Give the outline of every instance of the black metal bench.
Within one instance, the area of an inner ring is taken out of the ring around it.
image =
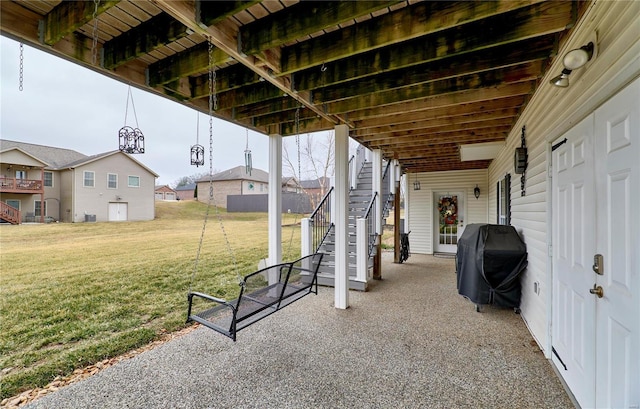
[[[194,321],[203,325],[235,340],[237,332],[262,319],[301,298],[311,293],[317,294],[317,277],[318,269],[323,257],[323,253],[315,253],[295,261],[278,264],[252,273],[244,277],[241,283],[240,293],[237,299],[229,301],[198,292],[189,292],[188,297],[189,306],[187,322]],[[193,313],[198,308],[201,312]]]

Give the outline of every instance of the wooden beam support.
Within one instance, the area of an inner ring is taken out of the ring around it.
[[[537,1],[499,1],[495,2],[421,2],[355,25],[302,42],[283,49],[282,62],[283,74],[307,69],[367,51],[389,46],[431,33],[531,5]]]
[[[373,1],[364,0],[360,1],[307,1],[296,4],[281,11],[255,21],[241,28],[240,36],[242,53],[246,55],[254,55],[268,49],[279,47],[297,39],[326,29],[333,28],[337,25],[348,22],[399,2],[395,0],[391,1],[387,0]]]
[[[436,121],[445,118],[453,121],[457,118],[469,116],[482,115],[498,111],[511,110],[520,110],[525,101],[524,96],[515,96],[503,98],[458,105],[441,107],[419,111],[396,113],[391,114],[387,116],[377,117],[354,121],[355,130],[350,133],[353,136],[363,136],[385,132],[389,132],[404,124],[412,123],[422,121]]]
[[[386,90],[333,102],[322,104],[318,101],[313,102],[326,108],[327,112],[334,113],[345,113],[364,108],[398,103],[435,96],[442,94],[447,94],[514,83],[536,81],[540,73],[540,66],[533,63],[527,63],[522,65],[458,77],[396,89]]]
[[[246,0],[218,1],[196,0],[196,15],[199,22],[207,27],[219,23],[227,18],[236,14],[256,4],[260,3],[260,0]]]
[[[425,135],[429,137],[441,134],[460,133],[467,133],[474,134],[487,133],[487,130],[494,129],[501,127],[512,127],[515,117],[507,117],[499,119],[491,119],[467,123],[456,123],[448,125],[412,129],[404,131],[382,133],[377,135],[373,135],[358,138],[359,141],[370,143],[383,143],[407,139],[416,139],[417,135]]]
[[[74,1],[72,2],[62,2],[51,10],[46,16],[44,22],[44,29],[43,42],[48,45],[54,45],[63,38],[73,33],[76,29],[93,20],[93,16],[95,11],[95,3],[87,1]],[[121,0],[103,0],[98,4],[97,16],[117,4]]]
[[[106,42],[103,47],[104,51],[104,68],[108,69],[112,69],[125,63],[148,53],[163,46],[167,43],[177,40],[188,35],[190,32],[186,26],[165,13],[161,13],[125,32],[121,35]]]
[[[200,44],[171,56],[158,61],[149,65],[149,84],[154,87],[158,85],[174,81],[180,78],[208,71],[209,51],[208,43],[205,41]],[[228,54],[213,46],[212,53],[212,58],[214,67],[234,61]]]
[[[503,69],[509,70],[530,62],[537,68],[544,60],[548,59],[556,43],[555,36],[544,36],[544,37],[478,51],[443,59],[367,77],[362,79],[326,86],[313,91],[314,102],[329,102],[372,93],[443,80],[455,77],[477,74]]]
[[[426,62],[493,47],[560,32],[566,28],[571,10],[571,4],[567,2],[546,2],[533,6],[454,28],[443,32],[439,32],[404,42],[401,47],[390,46],[346,57],[334,62],[328,63],[321,61],[311,70],[296,74],[299,89],[311,89],[326,84],[336,84],[372,75],[379,72],[395,70]],[[284,72],[299,70],[299,67],[291,68],[282,66]],[[330,45],[317,45],[315,50],[319,50]],[[321,72],[318,67],[324,63],[325,71]],[[318,41],[325,38],[321,36]],[[288,51],[284,48],[283,53]]]

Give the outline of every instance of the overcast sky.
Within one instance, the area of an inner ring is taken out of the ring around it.
[[[128,85],[114,80],[93,71],[25,45],[24,50],[23,91],[19,91],[19,43],[0,36],[0,95],[0,138],[75,150],[86,155],[92,155],[118,149],[118,130],[125,125],[125,113],[127,106]],[[209,117],[201,112],[199,120],[199,143],[206,148],[205,167],[190,166],[190,147],[197,142],[197,112],[178,103],[131,87],[139,128],[145,136],[145,153],[134,157],[158,174],[157,184],[172,184],[180,178],[198,173],[207,173],[209,164]],[[213,129],[214,146],[213,167],[220,171],[244,164],[244,152],[246,144],[246,129],[214,118]],[[268,171],[268,136],[249,130],[249,147],[252,151],[253,167]],[[130,101],[126,125],[135,127],[135,119]],[[287,138],[291,146],[295,145],[294,138]]]

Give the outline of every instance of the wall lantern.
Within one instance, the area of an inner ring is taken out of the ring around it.
[[[553,85],[558,87],[565,88],[569,86],[569,76],[573,70],[583,67],[593,57],[594,51],[594,43],[592,41],[586,45],[570,51],[564,56],[563,61],[564,68],[559,76],[553,78],[550,82]]]
[[[417,178],[417,172],[415,178],[413,185],[413,189],[416,190],[421,190],[421,187],[420,183]]]
[[[474,195],[476,199],[478,199],[480,195],[480,189],[478,185],[476,185],[476,187],[474,189]]]

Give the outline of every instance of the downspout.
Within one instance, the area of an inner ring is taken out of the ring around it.
[[[41,180],[40,178],[41,183],[41,187],[40,191],[41,201],[40,199],[41,205],[41,212],[40,210],[41,216],[40,215],[41,220],[41,223],[44,223],[44,215],[46,207],[46,205],[44,199],[44,167],[41,167]]]

